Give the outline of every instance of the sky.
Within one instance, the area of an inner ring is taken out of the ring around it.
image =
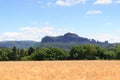
[[[82,37],[86,37],[90,39],[93,39],[98,40],[103,42],[107,40],[112,43],[120,42],[120,0],[0,0],[0,41],[17,40],[17,41],[22,40],[28,40],[41,41],[41,39],[45,36],[56,36],[63,35],[68,32],[76,33],[77,34]]]

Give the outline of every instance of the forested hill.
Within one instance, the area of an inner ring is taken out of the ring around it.
[[[4,41],[0,42],[0,47],[13,48],[14,46],[18,48],[25,48],[34,47],[37,42],[33,41]]]
[[[97,41],[93,39],[89,39],[87,38],[81,37],[74,33],[67,33],[61,36],[52,37],[50,36],[46,36],[43,38],[42,38],[41,42],[29,41],[4,41],[0,42],[0,47],[4,47],[11,48],[15,46],[18,48],[28,48],[32,46],[33,47],[56,47],[64,49],[68,49],[74,45],[87,44],[87,43],[94,44],[101,46],[108,46],[109,45],[108,41],[103,42]]]

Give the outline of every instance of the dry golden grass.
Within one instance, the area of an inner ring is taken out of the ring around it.
[[[0,80],[120,80],[120,61],[38,61],[36,62],[32,61],[30,62],[0,62]]]

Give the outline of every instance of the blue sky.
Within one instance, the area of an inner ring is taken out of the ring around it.
[[[46,36],[47,35],[55,36],[62,35],[68,32],[72,32],[76,33],[80,36],[84,37],[93,38],[97,40],[102,41],[108,40],[110,42],[120,42],[120,0],[0,0],[0,28],[1,26],[0,33],[0,41],[9,40],[29,40],[40,41],[42,37]]]

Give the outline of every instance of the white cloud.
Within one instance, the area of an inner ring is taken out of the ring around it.
[[[120,42],[120,38],[119,35],[110,33],[103,33],[99,34],[96,34],[88,35],[89,38],[93,39],[104,42],[105,41],[110,41],[108,42],[113,43]]]
[[[57,0],[56,3],[57,6],[69,6],[76,5],[82,3],[84,4],[86,1],[87,0]]]
[[[42,38],[48,35],[49,36],[57,36],[62,35],[68,32],[73,32],[75,31],[68,30],[64,28],[65,29],[59,28],[56,29],[52,27],[41,27],[43,28],[37,27],[23,27],[18,30],[20,31],[14,32],[6,32],[0,35],[0,41],[11,41],[18,40],[16,41],[23,40],[30,40],[37,41],[41,41]],[[103,41],[103,42],[107,40],[112,43],[116,42],[120,42],[120,38],[119,35],[116,34],[120,32],[120,31],[116,31],[113,33],[106,33],[96,34],[98,33],[94,34],[90,34],[92,35],[88,34],[86,37],[88,38],[97,40],[102,41]]]
[[[71,30],[68,30],[64,28],[65,29],[59,28],[57,28],[57,29],[51,26],[50,27],[50,23],[46,22],[42,24],[45,24],[44,27],[32,27],[34,26],[22,27],[18,30],[20,31],[12,32],[4,32],[4,33],[0,35],[0,41],[11,41],[18,40],[16,41],[23,40],[30,40],[37,41],[41,41],[42,38],[46,36],[57,36],[68,32]]]
[[[99,14],[103,13],[99,10],[89,10],[91,11],[87,11],[86,14],[91,15]]]
[[[20,28],[21,29],[17,32],[6,32],[0,35],[0,41],[5,41],[3,40],[7,41],[5,40],[11,40],[9,41],[14,40],[28,40],[41,41],[42,38],[47,35],[51,36],[55,36],[60,34],[63,32],[59,32],[59,28],[58,30],[54,29],[51,27],[41,27],[43,28],[35,27],[24,27]]]
[[[117,4],[120,4],[120,0],[117,0],[113,3]]]
[[[42,37],[46,36],[47,35],[53,35],[53,36],[57,34],[55,32],[54,34],[54,29],[51,27],[45,27],[41,28],[37,27],[22,27],[24,28],[19,28],[21,29],[17,32],[6,32],[1,35],[0,36],[0,41],[7,40],[29,40],[40,41]]]
[[[96,0],[94,3],[95,5],[100,4],[112,4],[112,0]]]
[[[41,5],[41,8],[53,7],[60,6],[66,6],[67,7],[79,4],[85,4],[86,2],[86,0],[56,0],[53,2],[54,1],[43,3],[42,1],[38,1],[38,4]]]

